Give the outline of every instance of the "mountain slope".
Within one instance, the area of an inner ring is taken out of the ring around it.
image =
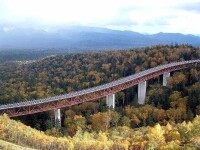
[[[159,39],[163,42],[166,43],[174,42],[173,43],[175,42],[178,43],[187,43],[189,44],[198,45],[199,47],[200,43],[199,37],[192,35],[185,35],[178,33],[157,33],[159,34],[154,34],[149,37],[156,40]]]
[[[129,31],[124,31],[112,30],[103,28],[85,27],[68,27],[68,28],[57,30],[52,31],[48,31],[32,29],[15,29],[8,31],[0,30],[0,50],[5,49],[53,49],[51,48],[60,49],[83,50],[92,50],[115,49],[121,49],[139,47],[149,46],[157,44],[169,44],[173,43],[184,44],[191,44],[196,46],[200,46],[200,37],[192,35],[186,35],[175,33],[161,33],[150,35],[146,35],[135,32]]]

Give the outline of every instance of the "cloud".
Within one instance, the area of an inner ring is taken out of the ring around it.
[[[126,18],[120,18],[122,19],[119,18],[117,19],[116,19],[112,21],[106,23],[106,25],[119,26],[127,26],[128,27],[129,26],[138,25],[138,23],[133,21],[133,20]]]
[[[150,19],[145,21],[144,24],[144,25],[151,26],[159,25],[160,26],[165,26],[170,25],[171,20],[177,18],[177,16],[175,15],[172,15],[168,16],[164,16],[154,17]]]
[[[0,26],[3,26],[5,28],[20,27],[27,28],[25,27],[34,28],[56,28],[68,26],[73,25],[79,25],[101,27],[106,27],[123,30],[132,30],[140,32],[146,32],[150,33],[161,32],[171,32],[194,33],[200,33],[199,29],[200,23],[198,20],[200,13],[200,0],[169,0],[165,1],[157,0],[138,0],[140,1],[127,0],[121,1],[123,0],[86,0],[82,1],[78,0],[12,0],[0,0]]]
[[[123,26],[130,27],[128,26],[138,25],[138,22],[135,21],[131,18],[130,13],[136,10],[134,6],[134,8],[132,7],[123,7],[121,8],[120,8],[116,11],[114,16],[110,19],[106,21],[105,20],[105,25],[114,26]]]
[[[193,3],[189,3],[182,5],[176,7],[179,9],[185,10],[188,11],[192,11],[200,13],[200,2],[197,2]]]

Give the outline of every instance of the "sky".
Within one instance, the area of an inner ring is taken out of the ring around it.
[[[0,0],[0,26],[5,32],[17,28],[27,28],[42,29],[49,31],[53,29],[62,28],[69,26],[83,26],[100,27],[121,30],[130,30],[142,33],[149,33],[149,34],[161,32],[173,33],[194,34],[200,35],[200,0]]]

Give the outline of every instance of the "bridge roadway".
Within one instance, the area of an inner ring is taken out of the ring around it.
[[[125,89],[129,88],[142,82],[145,82],[145,94],[146,92],[146,81],[157,76],[161,75],[165,73],[169,73],[172,71],[178,70],[190,67],[190,66],[195,65],[200,62],[200,59],[196,60],[191,60],[187,61],[175,62],[163,65],[148,69],[144,71],[125,77],[112,82],[108,83],[98,86],[82,90],[76,92],[72,92],[67,94],[59,95],[47,98],[28,101],[22,102],[3,105],[0,105],[0,114],[6,113],[9,117],[19,116],[37,113],[46,111],[59,109],[65,107],[73,106],[74,105],[88,101],[94,100],[100,98],[110,95],[114,94]]]

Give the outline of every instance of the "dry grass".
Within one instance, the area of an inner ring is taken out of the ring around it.
[[[35,150],[33,149],[24,147],[10,143],[2,140],[0,140],[0,150]]]

